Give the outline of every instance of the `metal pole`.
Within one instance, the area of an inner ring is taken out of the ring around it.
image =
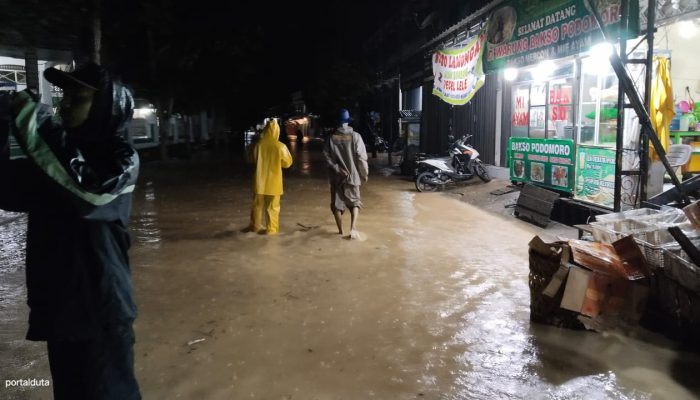
[[[616,52],[612,52],[610,60],[612,66],[618,78],[620,85],[624,90],[638,116],[644,134],[652,143],[656,151],[666,170],[669,174],[674,185],[680,193],[682,200],[685,205],[691,203],[683,187],[675,174],[666,157],[666,153],[657,136],[651,123],[651,119],[642,99],[635,88],[632,80],[628,74],[619,56]],[[600,28],[604,40],[607,41],[607,34],[601,17],[597,9],[591,5],[590,0],[584,0],[585,4],[592,12]],[[647,32],[650,29],[648,25]],[[653,31],[652,34],[651,32],[653,42]]]
[[[617,134],[616,138],[615,169],[614,196],[614,211],[619,212],[621,208],[622,180],[622,170],[624,138],[624,117],[625,111],[624,102],[625,98],[623,89],[620,85],[618,92]],[[628,18],[629,14],[628,5],[628,0],[621,0],[621,14],[619,34],[619,52],[622,63],[625,63],[627,59],[626,45],[628,25]]]
[[[652,78],[653,72],[653,58],[654,38],[655,20],[656,0],[649,0],[647,14],[647,29],[646,33],[647,51],[645,67],[645,82],[644,105],[648,114],[650,103]],[[647,186],[649,163],[649,140],[646,134],[641,136],[640,161],[640,204],[647,200]],[[675,172],[669,174],[675,177]]]

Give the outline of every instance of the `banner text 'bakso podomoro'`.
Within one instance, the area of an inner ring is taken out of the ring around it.
[[[478,89],[483,86],[485,79],[482,66],[482,54],[487,31],[484,29],[470,41],[465,48],[439,50],[433,54],[433,70],[434,80],[433,93],[449,104],[462,105],[469,102]]]
[[[588,10],[583,0],[508,0],[494,10],[489,19],[484,64],[486,72],[508,67],[519,67],[534,64],[541,61],[565,57],[589,50],[592,45],[602,41],[602,35],[592,12]],[[620,24],[621,0],[591,0],[591,4],[597,9],[611,38],[616,38]],[[630,8],[630,33],[636,34],[639,29],[639,8],[637,0],[629,0]]]
[[[510,180],[518,182],[527,182],[564,192],[569,192],[573,191],[574,143],[572,139],[545,139],[521,137],[511,137],[508,142],[508,149],[510,164]]]

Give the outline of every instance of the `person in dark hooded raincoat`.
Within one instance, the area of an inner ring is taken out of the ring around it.
[[[90,62],[70,74],[50,67],[44,74],[46,79],[65,91],[60,111],[62,122],[53,119],[46,105],[36,103],[28,91],[18,93],[10,104],[11,130],[27,157],[23,159],[0,160],[0,209],[28,213],[26,272],[30,313],[27,340],[47,341],[54,399],[141,399],[133,368],[134,322],[136,311],[127,252],[131,244],[127,228],[132,200],[132,193],[139,169],[138,155],[122,136],[133,111],[133,98],[131,92],[102,67]],[[1,149],[8,137],[0,137]]]

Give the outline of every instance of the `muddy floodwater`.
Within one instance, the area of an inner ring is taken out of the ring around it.
[[[490,212],[445,193],[417,193],[412,183],[376,167],[362,191],[365,206],[359,217],[360,240],[349,241],[338,235],[329,206],[330,197],[317,145],[295,148],[295,165],[286,177],[278,237],[242,232],[248,223],[251,198],[250,168],[230,157],[214,156],[145,165],[139,184],[132,219],[133,248],[130,254],[139,313],[136,323],[136,372],[145,399],[269,399],[273,400],[396,399],[700,399],[700,356],[676,350],[673,343],[651,332],[630,336],[566,330],[529,322],[528,242],[543,230],[500,213]],[[44,345],[24,341],[26,314],[23,268],[23,216],[0,225],[0,257],[1,379],[50,379]],[[50,398],[50,388],[6,388],[0,380],[0,398],[21,399]],[[487,185],[494,190],[505,186],[507,182],[495,180]]]

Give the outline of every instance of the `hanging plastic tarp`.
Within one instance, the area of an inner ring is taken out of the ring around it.
[[[464,48],[438,50],[433,55],[433,67],[434,83],[432,93],[448,103],[454,105],[463,105],[470,101],[476,92],[484,85],[485,79],[482,66],[482,57],[486,35],[486,27],[474,36]]]
[[[651,88],[650,115],[652,125],[664,149],[668,151],[670,139],[669,125],[675,115],[673,97],[670,62],[668,58],[662,57],[654,57],[654,65],[656,72],[655,78]],[[653,160],[659,160],[659,156],[653,148],[650,148],[650,155]]]

